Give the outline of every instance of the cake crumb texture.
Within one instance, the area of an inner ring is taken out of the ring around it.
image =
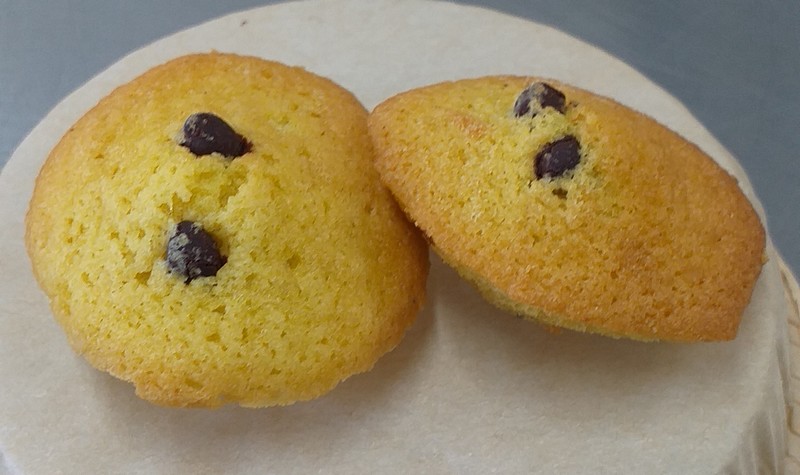
[[[168,406],[216,406],[226,403],[254,406],[283,405],[320,396],[350,375],[369,370],[380,356],[396,346],[422,306],[428,265],[426,245],[378,179],[366,126],[367,113],[352,94],[330,81],[298,68],[256,58],[219,53],[184,56],[155,68],[114,91],[75,124],[50,154],[38,177],[26,221],[26,243],[37,278],[73,348],[96,367],[133,383],[140,398]],[[188,279],[171,271],[166,259],[167,242],[183,220],[204,231],[223,257],[216,275]],[[215,153],[196,157],[179,139],[184,122],[191,114],[208,112],[220,117],[249,142],[234,159]]]
[[[442,257],[496,305],[532,319],[566,328],[640,340],[712,341],[733,339],[762,265],[766,235],[757,214],[732,177],[697,147],[650,118],[606,98],[551,80],[529,77],[496,76],[441,83],[401,93],[378,105],[370,116],[369,125],[381,178]],[[576,165],[567,159],[552,162],[569,170],[537,176],[536,157],[559,143],[573,146],[572,137],[579,143],[580,159]],[[537,90],[543,105],[528,109],[526,102]]]

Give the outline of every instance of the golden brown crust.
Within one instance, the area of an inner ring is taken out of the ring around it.
[[[366,112],[353,95],[328,80],[299,69],[251,57],[214,53],[184,56],[157,67],[114,91],[78,121],[54,148],[38,176],[26,221],[26,244],[36,276],[72,346],[97,367],[134,383],[139,397],[169,406],[215,406],[230,402],[248,406],[281,405],[317,397],[348,376],[370,369],[378,357],[396,346],[422,306],[427,268],[427,247],[379,181],[366,128]],[[177,221],[195,220],[216,237],[227,262],[214,277],[194,279],[190,284],[168,271],[164,258],[166,242]],[[175,139],[188,114],[213,111],[253,143],[252,151],[231,161],[217,154],[195,157]]]
[[[565,115],[548,108],[534,118],[514,118],[511,110],[518,93],[538,78],[501,76],[438,84],[402,93],[377,106],[370,116],[369,125],[381,177],[407,212],[449,263],[499,306],[554,325],[613,336],[647,340],[700,341],[733,339],[761,268],[766,236],[758,217],[732,177],[695,146],[648,117],[607,99],[555,81],[544,80],[566,94],[567,105]],[[533,176],[533,158],[543,145],[571,133],[580,141],[582,160],[573,172],[559,178],[538,180]]]

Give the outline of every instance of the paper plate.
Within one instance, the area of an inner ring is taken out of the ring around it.
[[[745,175],[733,158],[680,103],[636,71],[598,49],[548,27],[485,10],[445,3],[347,0],[286,3],[233,14],[170,36],[127,56],[66,98],[32,131],[7,164],[0,179],[0,365],[0,444],[8,471],[27,473],[313,473],[681,473],[776,473],[785,464],[789,386],[787,317],[790,313],[778,257],[772,247],[736,340],[724,344],[646,344],[568,332],[555,334],[493,308],[435,257],[429,282],[429,302],[400,347],[380,360],[373,371],[350,378],[324,398],[287,407],[256,410],[228,407],[212,411],[159,408],[135,398],[132,386],[92,369],[70,350],[33,278],[23,245],[23,220],[35,176],[49,151],[71,124],[108,92],[153,66],[184,53],[213,50],[250,54],[305,67],[352,90],[368,108],[399,91],[439,81],[499,73],[526,74],[557,78],[607,96],[645,112],[696,143],[733,174],[764,217]]]

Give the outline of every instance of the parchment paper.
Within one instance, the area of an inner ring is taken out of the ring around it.
[[[7,470],[13,473],[578,473],[774,473],[781,467],[785,446],[786,304],[772,247],[736,341],[716,344],[645,344],[568,332],[553,334],[492,307],[435,257],[429,282],[429,302],[402,343],[369,373],[352,377],[324,398],[283,408],[255,410],[227,407],[216,411],[163,409],[136,399],[130,386],[92,369],[70,350],[32,276],[23,245],[23,217],[37,171],[52,146],[78,117],[116,86],[175,55],[212,49],[256,55],[304,67],[334,80],[355,93],[369,109],[395,92],[438,81],[498,73],[529,74],[554,77],[609,96],[649,114],[695,142],[738,177],[747,195],[755,201],[751,188],[738,164],[678,102],[632,69],[597,49],[550,28],[484,10],[443,3],[345,0],[290,3],[238,13],[171,36],[128,56],[65,99],[38,125],[11,158],[0,178],[0,445]]]

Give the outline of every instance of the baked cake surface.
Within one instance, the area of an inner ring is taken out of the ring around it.
[[[401,93],[378,105],[370,116],[369,125],[381,178],[442,257],[496,305],[545,324],[639,340],[711,341],[733,339],[764,259],[765,233],[758,216],[733,177],[692,144],[650,118],[606,98],[554,81],[530,77],[495,76],[441,83]]]
[[[178,406],[215,406],[229,402],[249,406],[282,405],[319,396],[350,375],[371,369],[378,357],[395,347],[423,304],[428,249],[378,179],[366,125],[367,113],[354,96],[331,81],[303,70],[251,57],[212,53],[184,56],[157,67],[111,93],[71,128],[51,153],[38,177],[26,220],[26,244],[36,276],[73,348],[98,368],[135,384],[138,396],[158,404]]]

